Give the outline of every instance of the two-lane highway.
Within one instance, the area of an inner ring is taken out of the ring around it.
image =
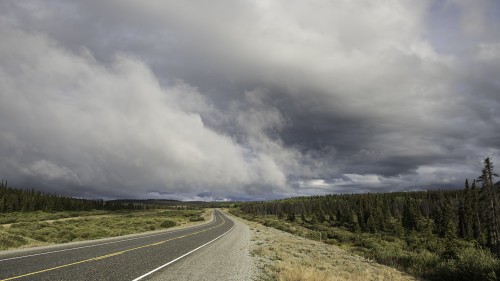
[[[207,224],[187,228],[137,236],[103,241],[99,240],[77,245],[59,245],[49,248],[18,252],[10,252],[0,253],[0,281],[11,280],[140,280],[157,270],[161,269],[204,246],[220,238],[233,228],[234,222],[218,210],[214,210],[214,220]]]

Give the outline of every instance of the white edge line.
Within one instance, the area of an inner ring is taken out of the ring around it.
[[[81,249],[94,247],[99,246],[124,242],[140,239],[153,237],[172,233],[176,233],[184,230],[189,229],[197,228],[210,225],[216,222],[216,217],[214,214],[214,219],[210,223],[188,227],[170,231],[166,230],[163,232],[156,234],[149,235],[120,240],[91,245],[83,246],[72,248],[65,249],[46,252],[28,255],[9,258],[4,259],[0,259],[0,262],[31,257],[50,254],[68,251]],[[116,237],[110,237],[115,239]],[[87,241],[92,241],[91,239]]]
[[[229,232],[236,226],[236,222],[235,222],[227,216],[225,217],[228,218],[235,224],[229,230],[212,240],[206,243],[175,259],[143,275],[132,280],[132,281],[136,281],[140,280],[165,267],[183,258],[200,249],[217,240],[228,233]]]

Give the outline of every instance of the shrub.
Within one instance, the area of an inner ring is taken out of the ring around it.
[[[175,222],[170,220],[167,220],[163,221],[160,225],[160,227],[164,228],[168,228],[176,226],[178,224]]]
[[[200,216],[195,216],[197,217],[190,217],[189,220],[191,222],[195,222],[202,221],[206,220],[204,218]]]
[[[16,223],[17,221],[17,219],[15,218],[1,218],[0,220],[0,224],[9,224]]]
[[[59,230],[53,227],[46,227],[35,231],[30,236],[34,239],[45,242],[50,242],[55,240],[59,235]]]
[[[429,277],[435,280],[480,281],[490,281],[497,280],[497,274],[500,268],[499,261],[495,259],[491,253],[485,250],[468,247],[457,253],[457,259],[452,259],[439,263],[435,274]]]
[[[27,243],[27,240],[21,236],[0,231],[0,250],[5,250],[9,248],[13,248],[21,246]]]
[[[33,226],[34,224],[26,222],[22,222],[20,223],[15,223],[11,225],[11,228],[15,229],[16,228],[20,228],[18,229],[25,228],[33,228]]]

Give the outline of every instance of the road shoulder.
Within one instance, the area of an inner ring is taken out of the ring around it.
[[[146,280],[200,280],[209,281],[232,280],[255,280],[257,273],[257,268],[253,258],[250,253],[252,246],[251,238],[253,233],[248,226],[233,216],[228,215],[235,222],[235,226],[229,233],[198,251],[159,271]]]

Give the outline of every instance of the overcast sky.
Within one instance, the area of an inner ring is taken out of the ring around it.
[[[482,159],[489,156],[500,166],[500,2],[496,0],[452,0],[418,1],[396,0],[323,1],[265,0],[157,1],[114,0],[76,1],[13,1],[0,1],[0,178],[7,179],[13,186],[30,187],[60,194],[93,198],[166,198],[186,200],[255,200],[319,194],[462,188],[465,179],[479,176]]]

